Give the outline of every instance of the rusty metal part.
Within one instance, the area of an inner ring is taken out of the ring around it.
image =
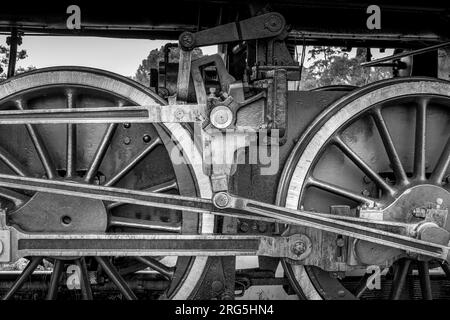
[[[189,32],[185,32],[180,35],[179,40],[180,46],[185,50],[191,50],[196,47],[233,42],[250,40],[260,38],[275,37],[283,31],[285,27],[285,19],[281,14],[274,12],[268,13],[242,20],[235,23],[230,23],[211,28],[193,33]]]

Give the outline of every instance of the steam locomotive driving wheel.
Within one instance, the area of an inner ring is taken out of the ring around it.
[[[152,191],[211,198],[209,178],[202,171],[201,162],[188,129],[180,124],[114,124],[6,125],[0,127],[0,172],[22,176]],[[0,272],[0,288],[3,299],[13,299],[19,297],[56,299],[57,297],[90,299],[94,298],[157,299],[163,298],[186,299],[192,296],[207,264],[208,257],[114,257],[113,252],[110,257],[34,257],[12,272],[10,267]],[[188,214],[175,210],[152,208],[129,204],[99,201],[82,198],[1,188],[1,206],[7,211],[7,223],[27,232],[37,233],[42,232],[112,233],[191,234],[213,233],[214,229],[213,216]],[[104,107],[135,105],[166,104],[157,95],[136,83],[118,75],[92,69],[67,67],[43,69],[9,79],[0,85],[0,106],[1,110]],[[172,152],[181,154],[186,163],[171,163]]]
[[[319,212],[393,222],[417,224],[426,227],[430,213],[438,213],[446,222],[450,198],[449,188],[450,136],[449,124],[450,114],[450,83],[428,78],[406,78],[383,81],[355,90],[331,105],[309,126],[290,155],[282,175],[277,201],[279,205]],[[313,242],[313,253],[306,263],[297,263],[287,259],[283,261],[286,274],[297,293],[305,299],[433,299],[448,298],[449,266],[444,262],[399,250],[320,231],[289,225],[284,234],[305,233]],[[440,237],[434,231],[430,229],[430,237]],[[383,215],[374,214],[382,209]],[[448,224],[443,223],[444,228],[448,231]],[[375,279],[379,275],[379,283]]]

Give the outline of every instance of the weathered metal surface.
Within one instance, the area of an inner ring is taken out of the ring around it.
[[[349,205],[355,213],[370,219],[389,221],[418,222],[417,229],[411,232],[423,233],[426,237],[448,243],[448,227],[437,229],[438,223],[443,227],[446,213],[439,211],[431,224],[416,215],[425,210],[425,216],[430,216],[427,210],[435,210],[438,206],[444,209],[448,206],[446,181],[444,177],[448,174],[448,92],[448,83],[430,79],[412,78],[401,80],[391,80],[379,85],[375,84],[349,94],[347,99],[340,99],[321,114],[306,131],[292,153],[282,177],[278,200],[292,208],[303,208],[320,212],[335,205]],[[334,258],[338,247],[335,235],[329,235],[291,226],[286,233],[304,232],[318,244],[311,255],[317,258],[316,264],[328,271],[340,271],[363,263],[389,266],[402,255],[399,251],[391,252],[388,248],[357,240],[350,248],[356,255],[350,256],[347,265],[342,265]],[[310,298],[327,298],[326,286],[335,280],[329,279],[322,282],[306,267],[286,263],[286,271],[291,279]],[[374,213],[380,210],[385,211],[385,216]],[[367,208],[372,203],[377,209]],[[339,276],[344,277],[348,272]]]
[[[195,105],[176,104],[164,106],[159,105],[143,106],[101,107],[96,108],[56,109],[15,110],[0,111],[0,124],[78,124],[109,123],[182,123],[203,122],[206,117],[206,105]]]
[[[19,258],[33,256],[68,257],[91,256],[130,256],[134,257],[167,256],[192,256],[193,251],[199,256],[233,256],[258,255],[289,258],[301,260],[309,254],[310,250],[299,252],[294,250],[299,239],[307,239],[299,234],[288,237],[281,237],[234,235],[166,235],[144,234],[98,234],[92,233],[86,234],[74,233],[70,234],[40,233],[25,233],[14,230],[9,233],[2,231],[2,242],[5,248],[4,252],[0,254],[0,262],[14,261]],[[8,235],[11,239],[5,239]],[[14,260],[5,260],[9,258]]]
[[[220,20],[222,24],[234,21],[237,15],[243,20],[258,11],[251,3],[233,0],[215,2],[174,0],[148,4],[148,7],[140,1],[132,1],[125,6],[113,6],[105,1],[81,3],[82,17],[82,30],[68,30],[66,26],[67,15],[66,10],[72,2],[64,0],[55,4],[49,1],[41,1],[37,3],[28,0],[20,6],[13,3],[5,3],[0,16],[0,30],[9,32],[12,25],[17,25],[27,33],[51,33],[71,35],[101,36],[152,39],[177,39],[181,32],[186,31],[194,32],[216,26]],[[392,47],[392,44],[403,46],[423,46],[424,42],[433,43],[448,39],[448,13],[445,4],[437,0],[413,4],[398,0],[394,1],[381,0],[377,4],[382,8],[382,30],[369,30],[366,25],[368,15],[366,11],[371,2],[355,0],[350,2],[322,1],[272,1],[267,2],[274,11],[280,12],[293,27],[293,35],[299,43],[305,39],[311,44],[325,43],[344,46],[358,44],[362,46],[372,43],[382,47]]]
[[[2,125],[0,129],[2,137],[8,136],[13,138],[1,140],[2,152],[1,172],[13,172],[21,176],[37,176],[60,180],[66,179],[73,184],[115,184],[140,189],[148,189],[158,192],[169,192],[195,196],[210,197],[210,184],[201,167],[201,157],[194,145],[189,133],[182,125],[176,123],[156,124],[126,122],[122,124],[97,125],[87,124],[77,125],[76,130],[66,125],[33,124],[21,125]],[[74,109],[104,107],[119,108],[125,105],[149,105],[166,103],[152,92],[134,82],[120,76],[94,69],[68,67],[43,69],[6,80],[0,87],[0,102],[3,110],[41,110],[58,109],[64,106]],[[112,224],[106,233],[183,233],[194,234],[211,233],[214,229],[214,218],[210,215],[186,215],[182,212],[167,210],[153,210],[121,203],[106,203],[108,219]],[[165,293],[170,298],[188,298],[207,263],[208,257],[173,257],[170,262],[162,256],[161,263],[177,266],[171,289]],[[70,205],[73,214],[71,222],[56,210],[45,212],[45,207],[35,202],[35,218],[49,216],[61,219],[48,224],[43,223],[31,226],[24,220],[23,229],[43,228],[50,232],[50,228],[59,227],[65,232],[63,223],[74,226],[78,211],[93,202],[85,199],[78,205],[70,199],[57,197],[61,206]],[[14,193],[2,192],[2,205],[11,210],[15,205],[17,209],[25,204],[24,200],[33,194],[16,198]],[[172,164],[168,153],[179,148],[185,150],[181,157],[193,165]],[[24,282],[21,277],[5,297],[10,298]],[[36,261],[26,270],[31,273],[40,261]],[[84,226],[93,229],[100,220]],[[88,207],[79,217],[90,212]],[[48,194],[50,202],[56,197]],[[155,293],[157,298],[162,293]]]
[[[325,215],[319,215],[309,212],[283,208],[246,199],[227,196],[229,200],[223,208],[215,211],[212,200],[206,199],[159,194],[125,189],[78,184],[40,179],[0,175],[0,185],[14,188],[90,198],[109,201],[126,202],[148,206],[153,206],[163,208],[169,208],[194,212],[211,213],[222,215],[241,216],[240,212],[253,213],[256,217],[247,217],[258,219],[258,215],[292,224],[297,224],[315,229],[336,233],[401,249],[446,260],[449,248],[442,244],[438,244],[422,241],[398,234],[364,226],[364,220],[354,218],[348,221],[341,221]],[[213,201],[217,200],[218,193]],[[407,224],[404,229],[408,230]],[[376,225],[376,221],[371,223]]]
[[[226,24],[210,28],[203,31],[199,31],[195,33],[187,32],[182,33],[179,38],[179,42],[182,48],[186,50],[191,50],[196,47],[198,47],[240,41],[245,41],[262,38],[275,37],[283,31],[286,23],[283,16],[276,12],[270,12],[236,22]]]

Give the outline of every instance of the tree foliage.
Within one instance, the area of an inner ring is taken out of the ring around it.
[[[1,45],[0,46],[0,81],[5,80],[7,76],[6,72],[7,72],[8,65],[9,59],[9,48],[5,46]],[[27,59],[28,55],[26,50],[18,50],[17,55],[17,61]],[[21,67],[17,68],[16,69],[16,74],[17,74],[36,69],[35,67],[31,66],[30,66],[26,68]]]
[[[150,69],[154,68],[158,68],[159,62],[164,60],[164,45],[159,49],[155,49],[150,52],[146,59],[144,59],[138,68],[133,79],[149,87],[150,82]],[[179,57],[180,51],[179,47],[170,48],[168,57],[169,59],[169,63],[175,63],[179,61]],[[203,56],[203,51],[199,48],[195,48],[192,53],[192,61]]]
[[[392,77],[392,71],[387,68],[378,67],[366,68],[359,65],[366,60],[366,49],[358,48],[355,57],[350,58],[348,53],[339,48],[333,47],[316,47],[309,50],[309,56],[308,61],[312,61],[311,65],[303,70],[301,88],[303,90],[309,90],[314,88],[332,85],[347,85],[362,86],[375,81]]]

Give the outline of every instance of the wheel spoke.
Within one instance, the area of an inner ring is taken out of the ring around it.
[[[445,273],[447,278],[450,279],[450,267],[446,261],[441,261],[440,264],[441,268],[444,272]]]
[[[76,170],[76,124],[67,124],[66,153],[66,177],[71,178],[75,176]],[[67,106],[68,110],[76,107],[74,102],[75,98],[74,92],[69,89],[66,93]]]
[[[142,263],[161,274],[167,279],[170,280],[173,278],[174,270],[174,268],[168,267],[160,262],[152,258],[148,257],[142,257],[138,256],[140,257],[135,257],[135,259]]]
[[[426,300],[432,300],[432,293],[430,277],[429,270],[429,265],[427,261],[417,261],[419,276],[422,295],[423,299]]]
[[[4,149],[0,147],[0,160],[4,162],[13,172],[20,176],[28,176],[28,174],[23,166],[13,157]]]
[[[107,128],[97,149],[92,161],[89,166],[89,168],[84,179],[87,182],[92,182],[93,177],[97,172],[102,162],[108,148],[111,142],[111,140],[118,126],[117,124],[113,123],[114,124],[109,124]]]
[[[116,173],[106,182],[105,182],[104,186],[113,186],[139,163],[154,149],[158,146],[162,144],[162,140],[158,137],[151,143],[142,151],[131,160],[128,165],[127,165]]]
[[[361,203],[366,204],[373,207],[376,203],[375,199],[367,197],[336,185],[332,184],[316,179],[312,177],[309,177],[307,183],[308,187],[312,186],[320,189],[349,199]]]
[[[174,189],[178,189],[177,181],[174,179],[167,182],[144,189],[143,190],[143,191],[161,193]],[[108,211],[120,206],[125,205],[126,205],[126,203],[120,202],[113,202],[115,203],[110,203],[107,207]]]
[[[11,190],[3,188],[0,188],[0,197],[11,201],[14,203],[16,209],[24,205],[29,199],[29,197]]]
[[[153,231],[159,231],[171,233],[181,233],[181,225],[178,223],[168,223],[156,221],[151,221],[147,220],[130,218],[114,216],[110,216],[109,222],[108,223],[109,227],[125,227],[143,229]]]
[[[92,161],[89,166],[84,180],[89,183],[92,182],[93,177],[97,172],[111,143],[112,138],[118,126],[115,122],[108,125],[106,130],[100,142]],[[118,108],[124,105],[123,101],[119,101],[116,104]]]
[[[367,281],[370,275],[371,274],[365,273],[360,282],[358,286],[355,290],[355,292],[354,294],[357,299],[360,299],[363,294],[367,289]]]
[[[425,173],[426,157],[426,119],[427,101],[426,99],[422,99],[417,106],[416,111],[415,145],[414,164],[414,177],[422,181],[426,179]]]
[[[408,179],[405,171],[393,142],[393,141],[386,124],[381,112],[381,108],[375,108],[372,116],[376,125],[381,138],[388,157],[398,184],[402,184],[404,185],[408,183]]]
[[[403,291],[405,285],[411,262],[411,260],[407,259],[404,260],[398,263],[397,269],[394,275],[394,277],[391,291],[390,295],[390,299],[395,300],[399,300]]]
[[[127,300],[136,300],[137,298],[120,274],[118,272],[116,268],[109,262],[108,258],[102,257],[94,257],[101,266],[108,276],[114,283],[118,288]]]
[[[38,155],[46,173],[48,178],[52,179],[56,177],[56,171],[55,167],[41,138],[39,134],[32,124],[25,125]],[[19,110],[23,110],[27,109],[26,103],[22,100],[16,100],[16,106]]]
[[[76,259],[76,263],[80,270],[80,283],[82,295],[83,300],[93,300],[92,288],[90,283],[89,276],[85,260],[84,258]]]
[[[33,257],[29,262],[18,278],[14,283],[13,285],[8,291],[2,298],[2,300],[9,300],[22,286],[27,279],[33,272],[36,269],[43,259],[42,257]]]
[[[441,184],[450,162],[450,138],[448,138],[444,149],[440,157],[430,178],[431,181],[438,184]]]
[[[49,288],[47,294],[46,300],[55,300],[57,296],[59,283],[61,276],[63,268],[63,263],[60,259],[56,259],[54,263],[52,275],[51,276]]]
[[[376,172],[356,154],[340,137],[336,136],[333,141],[336,146],[356,165],[373,181],[383,190],[392,196],[395,192],[395,190]]]

